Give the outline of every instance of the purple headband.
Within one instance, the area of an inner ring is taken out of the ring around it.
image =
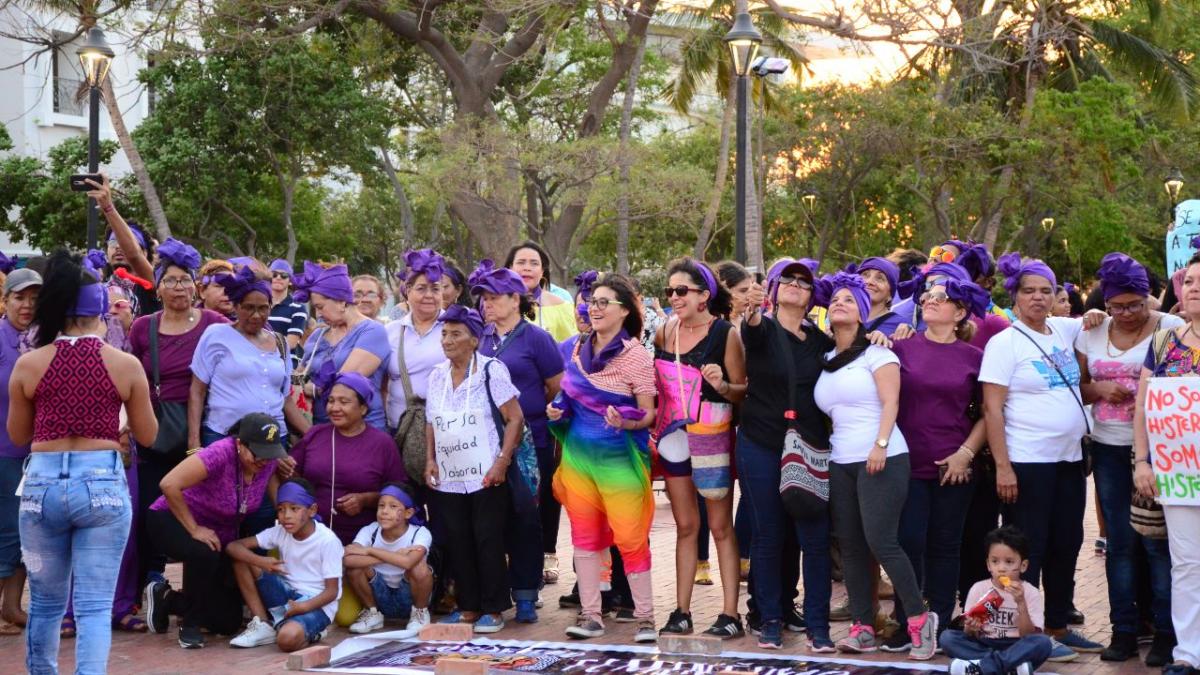
[[[136,222],[129,221],[127,223],[135,239],[141,248],[145,250],[148,249],[146,236]],[[110,232],[110,235],[107,240],[108,243],[113,243],[117,241],[117,238],[115,232]]]
[[[574,282],[577,289],[577,293],[586,300],[590,300],[592,288],[599,279],[599,273],[595,270],[586,270],[575,277]]]
[[[440,318],[443,323],[459,323],[465,325],[472,334],[478,339],[483,335],[484,323],[478,311],[461,306],[456,304],[444,311]]]
[[[420,526],[425,524],[424,519],[412,498],[406,492],[396,485],[386,485],[380,491],[380,497],[385,496],[389,496],[401,502],[406,509],[413,509],[415,514],[407,521],[411,524]]]
[[[1005,277],[1004,286],[1011,297],[1015,298],[1022,278],[1028,275],[1040,276],[1047,279],[1052,287],[1058,285],[1053,271],[1042,261],[1037,259],[1022,259],[1021,254],[1015,252],[1001,256],[997,262],[998,269]]]
[[[299,303],[308,302],[311,293],[318,293],[331,299],[348,303],[354,303],[354,297],[352,284],[345,264],[339,264],[326,268],[307,260],[303,264],[303,275],[293,276],[292,280],[296,290],[293,296]]]
[[[270,264],[268,269],[272,272],[282,272],[287,274],[290,276],[294,274],[294,271],[291,265],[284,259],[275,259]]]
[[[266,296],[269,300],[272,296],[270,282],[258,278],[251,266],[245,265],[240,268],[236,274],[226,275],[216,278],[216,282],[224,288],[227,296],[232,303],[239,304],[249,294],[253,292],[259,292]]]
[[[170,236],[156,248],[160,262],[154,273],[154,279],[156,286],[160,281],[168,266],[175,266],[185,270],[193,278],[201,263],[201,258],[196,249]]]
[[[315,497],[308,492],[303,486],[293,481],[289,481],[282,484],[278,489],[276,499],[276,503],[292,503],[306,509],[316,504]],[[314,516],[314,520],[320,521],[319,516]]]
[[[375,395],[374,388],[370,380],[358,372],[351,371],[339,373],[333,382],[333,385],[343,385],[354,391],[363,401],[368,407],[372,402]]]
[[[889,290],[892,295],[898,294],[899,278],[899,270],[898,266],[885,258],[877,257],[871,257],[864,260],[856,266],[848,266],[847,272],[861,276],[863,271],[870,270],[874,270],[880,272],[886,277],[889,284]],[[848,267],[856,267],[852,270]]]
[[[483,259],[477,268],[468,276],[468,284],[472,295],[479,295],[483,293],[525,295],[527,290],[521,277],[509,268],[497,268],[491,259]]]
[[[1116,295],[1127,293],[1131,293],[1141,296],[1148,296],[1150,292],[1150,286],[1148,277],[1145,267],[1129,256],[1122,253],[1114,252],[1103,256],[1097,275],[1100,280],[1101,291],[1106,302]]]
[[[706,288],[710,294],[710,302],[716,298],[718,289],[718,285],[715,277],[712,272],[704,262],[689,258],[688,260],[704,280]]]
[[[447,269],[444,258],[431,248],[409,250],[404,254],[405,268],[401,280],[407,282],[419,275],[424,275],[429,282],[433,283],[439,281],[443,275],[447,273]]]
[[[81,279],[82,285],[79,290],[76,299],[75,306],[68,311],[67,316],[74,317],[95,317],[107,314],[109,307],[108,291],[106,285],[99,282],[99,276],[85,264]]]
[[[828,308],[831,301],[838,290],[845,289],[851,293],[857,306],[861,322],[866,325],[871,306],[870,299],[863,280],[860,276],[839,271],[834,274],[823,277],[814,284],[814,297],[817,305]]]
[[[936,283],[944,287],[947,295],[950,299],[963,305],[969,313],[982,319],[986,316],[991,300],[990,294],[980,286],[970,281],[966,281],[956,278],[948,277]]]

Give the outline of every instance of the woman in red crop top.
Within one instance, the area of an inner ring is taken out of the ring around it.
[[[44,275],[44,283],[34,315],[38,348],[17,360],[9,386],[10,406],[7,427],[14,444],[33,443],[20,488],[19,527],[31,593],[25,666],[32,672],[54,672],[58,653],[59,631],[71,585],[78,629],[76,649],[77,673],[105,673],[111,640],[110,612],[120,563],[130,529],[131,507],[122,459],[121,407],[128,412],[128,432],[142,445],[152,444],[158,431],[144,371],[137,359],[103,342],[108,294],[94,273],[81,267],[78,258],[60,250],[51,256]]]

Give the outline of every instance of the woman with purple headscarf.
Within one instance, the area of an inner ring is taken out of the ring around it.
[[[862,277],[869,295],[871,304],[865,329],[867,333],[878,331],[887,336],[891,336],[897,327],[904,322],[904,317],[892,311],[890,307],[898,292],[899,284],[899,268],[888,259],[877,257],[870,257],[847,270]]]
[[[314,332],[305,343],[301,370],[309,379],[316,397],[313,409],[313,420],[317,423],[328,422],[324,401],[336,376],[344,372],[357,372],[371,380],[373,390],[380,393],[385,372],[384,365],[391,352],[386,329],[383,325],[362,315],[356,307],[352,284],[345,265],[340,264],[327,267],[305,260],[303,274],[294,278],[296,300],[303,302],[310,301],[318,317],[325,325]],[[367,423],[384,431],[387,425],[382,396],[376,396],[371,400]]]
[[[1103,258],[1097,275],[1108,316],[1098,328],[1080,334],[1074,344],[1081,372],[1080,389],[1085,403],[1090,403],[1093,419],[1091,456],[1099,508],[1107,525],[1107,548],[1105,562],[1113,640],[1100,657],[1106,661],[1123,661],[1137,656],[1139,617],[1149,613],[1154,619],[1155,637],[1146,665],[1160,667],[1169,663],[1175,635],[1171,620],[1170,554],[1166,540],[1141,537],[1130,525],[1130,497],[1134,486],[1130,460],[1134,437],[1134,408],[1141,368],[1155,332],[1185,325],[1182,318],[1153,310],[1149,304],[1150,286],[1146,268],[1123,253],[1110,253]],[[1151,606],[1139,608],[1137,561],[1143,550],[1149,567]]]

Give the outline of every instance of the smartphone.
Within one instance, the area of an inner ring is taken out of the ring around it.
[[[97,189],[85,181],[89,179],[99,184],[103,184],[103,179],[100,173],[87,173],[83,174],[75,174],[70,177],[70,189],[74,192],[86,192]]]

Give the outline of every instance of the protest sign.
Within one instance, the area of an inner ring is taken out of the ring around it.
[[[1200,199],[1191,199],[1181,202],[1176,206],[1173,226],[1166,234],[1166,244],[1167,278],[1179,270],[1184,268],[1195,251],[1190,244],[1192,238],[1200,234]]]
[[[1149,457],[1160,493],[1158,500],[1162,504],[1185,505],[1200,505],[1200,456],[1197,451],[1200,444],[1200,377],[1153,378],[1148,382],[1145,406],[1146,425],[1149,444]]]

